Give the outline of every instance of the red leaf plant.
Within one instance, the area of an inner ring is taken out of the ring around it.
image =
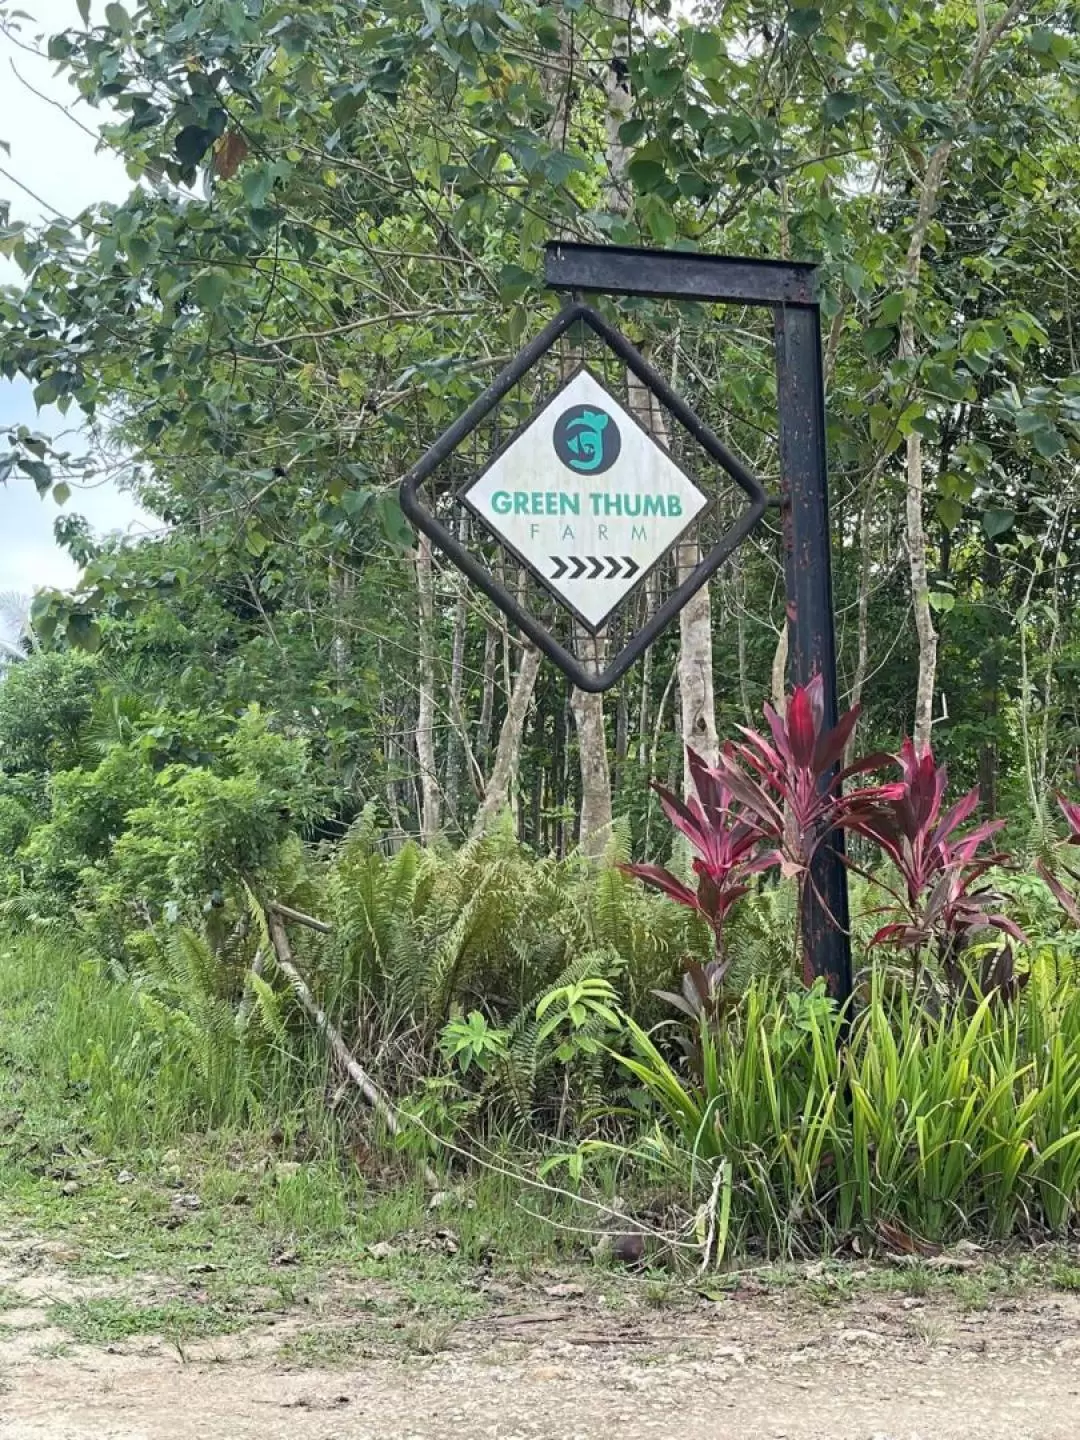
[[[807,685],[795,687],[782,718],[769,703],[763,708],[771,733],[771,741],[759,732],[740,726],[744,743],[728,742],[721,755],[717,771],[750,820],[776,847],[783,874],[805,878],[820,844],[836,829],[856,829],[868,806],[900,795],[900,783],[873,786],[844,794],[844,782],[852,776],[887,765],[892,757],[882,754],[866,756],[841,771],[839,762],[857,721],[861,708],[855,705],[832,728],[824,727],[824,683],[818,674]]]
[[[903,775],[896,794],[882,795],[862,809],[854,829],[881,847],[900,873],[902,892],[895,892],[899,917],[877,930],[870,945],[888,944],[911,949],[917,971],[923,953],[933,949],[954,988],[964,984],[960,955],[977,933],[994,930],[1025,943],[1024,931],[998,909],[1003,899],[990,885],[978,885],[987,872],[1008,858],[998,851],[979,854],[982,846],[1003,828],[1004,820],[986,821],[961,836],[955,832],[970,818],[979,801],[979,787],[975,787],[941,815],[948,774],[945,765],[936,766],[929,746],[920,755],[908,739],[896,758]],[[988,988],[1009,989],[1017,983],[1011,964],[1011,949],[1006,945],[994,958],[984,977]]]
[[[1052,866],[1040,859],[1037,865],[1038,871],[1065,912],[1074,923],[1080,925],[1080,899],[1064,885]],[[1080,804],[1068,800],[1066,796],[1059,792],[1056,797],[1068,827],[1069,832],[1063,843],[1067,846],[1080,846]],[[1061,867],[1072,880],[1080,882],[1080,872],[1072,866],[1062,863]]]
[[[889,763],[889,756],[871,756],[841,771],[838,764],[858,718],[857,706],[832,727],[824,726],[824,683],[819,675],[806,686],[795,687],[783,718],[769,704],[764,707],[772,738],[741,726],[744,742],[726,744],[715,769],[688,747],[688,761],[697,796],[683,802],[660,785],[653,786],[671,823],[687,838],[695,854],[696,891],[659,865],[627,865],[624,870],[683,904],[694,907],[708,919],[716,940],[716,957],[707,967],[691,963],[684,974],[682,996],[663,991],[663,997],[691,1016],[716,1010],[729,963],[723,949],[723,927],[733,904],[747,892],[749,877],[776,866],[799,879],[801,911],[805,919],[806,881],[816,849],[833,829],[856,827],[868,804],[900,792],[900,785],[878,786],[844,795],[842,786],[847,777]]]
[[[732,795],[718,771],[709,767],[701,756],[688,747],[687,758],[696,793],[683,801],[660,783],[651,784],[667,817],[689,843],[694,855],[692,869],[697,881],[694,889],[662,866],[650,864],[623,864],[620,869],[682,904],[698,911],[709,922],[715,941],[715,958],[704,966],[694,960],[686,965],[681,994],[659,990],[656,994],[693,1019],[705,1011],[714,1017],[719,1007],[723,983],[730,963],[723,946],[723,927],[734,903],[747,893],[749,878],[778,864],[778,853],[763,848],[764,834],[759,827],[740,816],[732,803]]]

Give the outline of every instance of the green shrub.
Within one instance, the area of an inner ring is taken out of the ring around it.
[[[892,1224],[936,1242],[971,1233],[1001,1240],[1017,1233],[1064,1232],[1075,1216],[1080,1193],[1080,989],[1071,984],[1057,991],[1036,978],[1013,1007],[987,996],[971,1013],[956,1007],[935,1019],[902,992],[895,1001],[875,982],[869,1002],[845,1038],[843,1018],[819,988],[785,994],[754,984],[740,1007],[715,1026],[699,1026],[697,1078],[689,1078],[639,1025],[628,1021],[629,1051],[620,1062],[646,1092],[658,1118],[637,1151],[679,1174],[695,1193],[708,1192],[718,1164],[729,1167],[733,1232],[781,1254]]]

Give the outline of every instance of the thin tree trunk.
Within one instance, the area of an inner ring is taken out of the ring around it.
[[[345,696],[349,691],[350,674],[350,650],[346,619],[346,611],[353,587],[352,576],[346,569],[335,562],[331,562],[329,573],[329,586],[332,609],[332,627],[331,654],[336,685],[339,695]]]
[[[591,859],[601,858],[612,826],[612,802],[602,695],[585,692],[574,687],[571,696],[571,707],[577,731],[581,785],[581,802],[578,839],[580,850]],[[587,651],[591,648],[598,664],[602,642],[599,638],[589,637],[583,648]]]
[[[906,440],[906,496],[905,513],[911,589],[919,651],[913,737],[917,751],[930,746],[938,646],[930,604],[926,559],[927,541],[923,515],[924,484],[922,436],[913,429]],[[940,142],[930,156],[919,190],[918,206],[903,269],[905,304],[900,326],[898,353],[902,360],[918,361],[914,318],[926,235],[935,212],[954,143],[952,136]],[[983,4],[977,5],[978,39],[953,100],[954,128],[959,128],[961,107],[966,105],[978,81],[984,63],[994,43],[1015,23],[1025,8],[1021,0],[1015,0],[992,27],[987,28]]]
[[[682,725],[684,780],[684,794],[689,797],[695,793],[686,752],[690,747],[710,765],[715,765],[719,757],[719,745],[716,725],[712,654],[711,599],[707,583],[693,596],[680,613],[680,644],[678,660],[678,679]],[[679,584],[687,578],[700,561],[702,551],[695,537],[679,546],[677,559]]]
[[[335,1059],[360,1091],[366,1101],[384,1122],[390,1134],[396,1136],[400,1129],[397,1111],[369,1074],[353,1057],[343,1039],[313,995],[305,980],[295,966],[283,920],[272,908],[265,913],[277,966],[288,981],[298,1001],[325,1039]],[[433,1187],[438,1185],[438,1178],[425,1162],[423,1169],[426,1182]]]
[[[740,699],[745,725],[749,727],[753,725],[753,715],[750,697],[747,661],[746,636],[746,596],[747,592],[745,566],[741,557],[737,551],[733,561],[734,576],[733,583],[735,603],[738,675]]]
[[[787,693],[787,673],[790,639],[790,627],[786,614],[778,636],[771,668],[771,693],[773,707],[782,718],[786,713]]]
[[[859,558],[859,581],[857,603],[857,656],[850,696],[851,708],[861,703],[869,662],[869,603],[872,573],[871,541],[873,507],[876,497],[878,470],[876,465],[869,478],[860,515],[858,536]],[[853,762],[856,739],[854,732],[846,744],[843,763],[846,767]]]
[[[524,727],[541,662],[540,652],[530,646],[524,650],[519,668],[508,698],[507,708],[497,745],[495,758],[482,801],[477,811],[470,834],[470,839],[475,839],[484,833],[510,802],[511,789],[517,778]]]
[[[488,621],[485,634],[485,644],[482,668],[482,695],[480,716],[478,724],[476,747],[476,757],[481,766],[487,765],[490,755],[492,724],[494,707],[495,673],[497,654],[497,633],[494,626]]]
[[[450,711],[453,724],[449,734],[446,767],[446,799],[448,812],[453,817],[459,815],[463,767],[469,760],[469,738],[462,706],[467,615],[467,600],[464,576],[455,571],[455,582],[457,589],[454,616],[451,657],[450,694]],[[459,525],[459,540],[466,545],[469,535],[468,512],[462,512]]]
[[[629,706],[628,683],[624,676],[617,693],[615,737],[615,759],[614,790],[618,794],[625,779],[625,770],[629,741]]]
[[[434,650],[435,646],[434,575],[431,542],[426,536],[421,535],[415,557],[419,598],[419,700],[416,739],[416,747],[420,770],[421,811],[420,816],[420,835],[422,844],[430,844],[438,833],[441,819],[441,798],[437,776],[434,731]]]

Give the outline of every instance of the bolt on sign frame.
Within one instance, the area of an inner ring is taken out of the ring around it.
[[[787,607],[794,677],[801,684],[820,672],[824,683],[824,724],[834,726],[837,718],[837,675],[831,573],[821,332],[816,267],[811,264],[555,241],[546,246],[545,277],[548,288],[570,293],[573,299],[404,477],[399,491],[404,514],[448,555],[582,690],[601,691],[614,685],[754,527],[769,502],[760,485],[625,338],[579,299],[583,293],[764,306],[773,311]],[[743,489],[750,502],[734,525],[603,672],[590,671],[558,643],[425,506],[418,493],[422,483],[577,320],[594,330]],[[819,848],[811,871],[804,935],[809,960],[837,1000],[847,1000],[852,986],[847,880],[841,833]]]

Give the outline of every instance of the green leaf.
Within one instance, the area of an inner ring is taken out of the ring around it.
[[[536,278],[531,272],[516,264],[508,263],[502,267],[499,276],[499,288],[500,296],[504,301],[511,303],[519,299],[537,284]]]
[[[1015,512],[1007,509],[989,508],[982,514],[982,522],[983,528],[988,538],[993,539],[1007,532],[1014,524],[1016,517]]]
[[[275,171],[273,165],[263,165],[246,170],[241,181],[242,191],[249,204],[254,208],[261,208],[273,189],[275,178]]]
[[[689,31],[689,43],[688,48],[691,60],[702,67],[709,67],[715,65],[717,61],[726,56],[725,46],[719,31],[696,27]]]
[[[211,311],[216,310],[221,303],[228,287],[228,274],[221,270],[208,270],[200,273],[196,278],[194,286],[195,297],[202,310]]]
[[[878,318],[883,325],[894,326],[901,318],[904,308],[905,295],[901,290],[890,294],[883,299],[878,310]]]
[[[130,18],[123,5],[116,3],[111,3],[106,5],[104,13],[106,21],[110,28],[125,34],[130,26]]]
[[[70,497],[70,486],[65,482],[59,482],[52,487],[51,495],[53,499],[58,506],[63,506]]]
[[[623,123],[619,128],[618,134],[620,142],[624,145],[630,147],[638,143],[647,130],[647,123],[645,119],[639,118],[633,118]]]
[[[959,501],[951,497],[946,497],[938,501],[936,512],[939,520],[946,530],[953,531],[963,518],[963,507]]]
[[[98,624],[88,615],[76,612],[69,617],[66,627],[66,636],[69,644],[88,653],[94,653],[100,648],[101,634]]]
[[[90,23],[90,12],[91,0],[77,0],[77,7],[79,15],[84,25],[88,27]]]
[[[1051,459],[1061,453],[1066,447],[1066,443],[1060,431],[1054,426],[1048,423],[1045,427],[1038,430],[1032,436],[1034,445],[1038,453],[1044,458]]]
[[[341,497],[340,503],[343,510],[351,518],[356,518],[364,512],[374,499],[374,493],[369,489],[354,489],[346,491]]]
[[[264,533],[256,529],[249,529],[245,537],[245,548],[253,557],[258,557],[265,553],[269,545],[269,540]]]
[[[863,347],[869,355],[879,355],[892,345],[895,339],[895,330],[891,327],[873,327],[866,330],[863,335]]]
[[[940,613],[948,613],[955,607],[956,598],[953,594],[946,592],[929,592],[927,598],[932,609]]]
[[[210,130],[198,125],[187,125],[180,130],[174,141],[174,150],[179,160],[186,166],[197,166],[213,143],[215,137]]]
[[[799,38],[807,38],[820,28],[823,18],[821,10],[813,7],[794,9],[788,14],[787,23],[789,30]]]
[[[824,107],[824,115],[827,124],[834,125],[841,124],[851,115],[861,109],[862,101],[860,97],[849,93],[837,91],[830,94],[826,99]]]
[[[656,160],[645,158],[633,158],[629,163],[627,168],[630,179],[636,188],[643,193],[648,193],[657,189],[666,182],[667,176],[665,167]]]

